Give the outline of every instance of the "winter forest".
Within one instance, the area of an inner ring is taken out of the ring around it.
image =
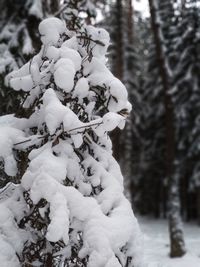
[[[200,267],[200,0],[0,0],[0,267]]]

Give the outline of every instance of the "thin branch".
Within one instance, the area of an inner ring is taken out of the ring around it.
[[[68,131],[68,132],[72,132],[72,131],[80,129],[84,129],[89,128],[93,126],[98,126],[102,124],[104,122],[102,121],[100,122],[98,122],[87,125],[82,126],[74,128]]]
[[[32,139],[30,139],[16,143],[14,143],[14,146],[26,143],[32,141]]]
[[[28,139],[23,141],[22,141],[14,144],[14,146],[22,144],[33,141],[33,139]],[[49,136],[50,135],[44,135],[46,136],[40,136],[36,138],[38,139],[42,139]]]
[[[102,42],[98,40],[95,40],[87,36],[83,36],[79,35],[81,36],[77,36],[77,38],[82,39],[89,41],[92,41],[99,45],[104,46],[106,45]]]

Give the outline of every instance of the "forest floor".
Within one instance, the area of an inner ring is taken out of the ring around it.
[[[172,259],[169,256],[169,242],[168,235],[167,220],[158,220],[152,219],[148,217],[139,217],[138,220],[140,224],[142,231],[144,235],[144,258],[146,265],[145,267],[200,267],[200,227],[193,223],[188,223],[184,224],[185,241],[186,243],[187,253],[184,257],[180,258]]]

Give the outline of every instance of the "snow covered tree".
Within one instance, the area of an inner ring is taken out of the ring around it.
[[[59,19],[54,17],[43,20],[39,26],[42,44],[40,52],[21,68],[11,73],[7,79],[8,84],[16,91],[22,90],[25,96],[21,107],[22,111],[17,117],[7,116],[2,118],[0,122],[0,156],[6,174],[12,177],[18,185],[13,194],[1,203],[1,213],[0,226],[2,234],[0,245],[7,248],[0,252],[1,264],[6,267],[13,266],[74,266],[103,267],[115,266],[134,267],[139,266],[141,259],[140,231],[130,205],[123,193],[123,178],[118,165],[112,156],[112,145],[108,134],[117,127],[123,128],[131,106],[127,99],[127,92],[124,86],[118,79],[114,77],[105,65],[105,56],[109,42],[109,35],[105,30],[88,26],[71,29],[66,28],[65,23]]]

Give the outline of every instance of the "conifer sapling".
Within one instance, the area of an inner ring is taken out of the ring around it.
[[[20,110],[15,117],[10,116],[1,118],[0,123],[1,130],[0,153],[5,172],[19,184],[12,195],[8,196],[1,204],[1,211],[0,227],[4,235],[4,242],[9,248],[5,251],[0,250],[0,258],[3,257],[4,266],[62,266],[115,267],[119,266],[134,267],[139,266],[141,256],[140,251],[140,231],[130,205],[123,193],[123,178],[118,165],[112,156],[112,146],[108,133],[117,127],[123,128],[131,106],[127,99],[127,92],[123,84],[113,76],[106,66],[105,56],[109,42],[109,34],[104,30],[88,26],[82,27],[74,31],[67,29],[64,22],[57,18],[51,17],[40,22],[39,29],[43,45],[39,53],[20,69],[11,73],[8,77],[7,82],[14,90],[24,90],[24,99]]]

